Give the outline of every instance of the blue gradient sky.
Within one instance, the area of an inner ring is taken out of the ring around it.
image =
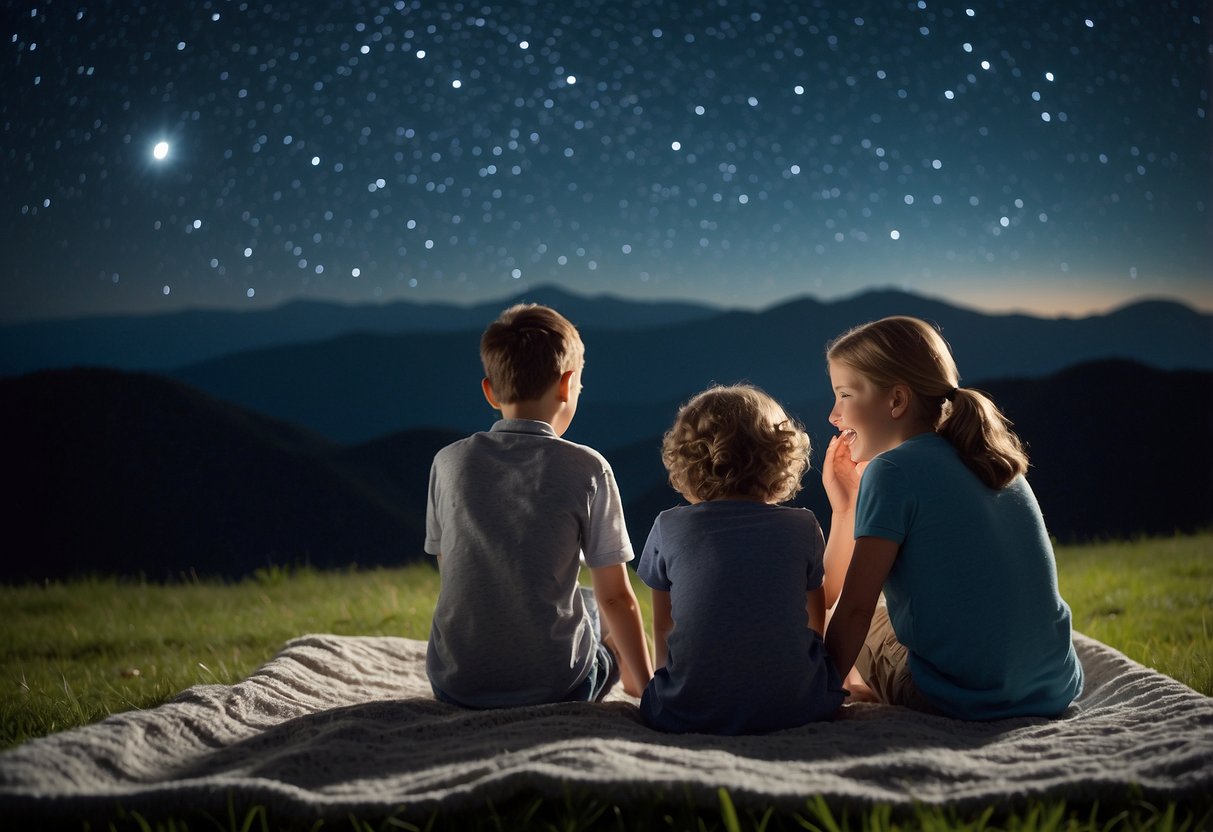
[[[3,320],[208,307],[263,309],[299,297],[374,303],[402,298],[464,302],[500,297],[543,283],[639,298],[685,298],[753,308],[805,293],[827,299],[890,285],[982,308],[1078,315],[1144,296],[1171,296],[1213,310],[1209,9],[1196,0],[799,2],[583,2],[429,3],[267,4],[210,1],[191,4],[6,4],[0,187],[0,315]]]

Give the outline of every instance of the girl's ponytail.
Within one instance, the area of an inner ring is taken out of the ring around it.
[[[962,461],[989,487],[1000,490],[1028,468],[1028,456],[1010,423],[988,396],[980,391],[957,387],[958,372],[949,347],[937,330],[922,320],[898,315],[859,326],[843,334],[827,347],[827,359],[846,364],[882,388],[904,383],[911,389],[921,416],[956,447]]]
[[[936,431],[955,446],[963,462],[990,488],[1001,489],[1028,469],[1028,457],[1019,438],[1011,429],[1011,424],[986,394],[978,390],[961,388],[952,393],[950,405]]]

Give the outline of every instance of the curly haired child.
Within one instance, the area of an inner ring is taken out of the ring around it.
[[[753,386],[712,387],[685,403],[663,441],[662,454],[671,485],[689,502],[658,515],[639,561],[638,574],[652,590],[655,647],[658,669],[643,694],[639,712],[650,727],[673,733],[758,734],[833,718],[844,697],[840,678],[824,650],[823,534],[815,516],[806,509],[779,506],[798,492],[811,454],[808,436],[771,397]]]

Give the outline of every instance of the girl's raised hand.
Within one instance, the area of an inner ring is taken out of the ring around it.
[[[861,474],[867,462],[856,463],[851,459],[850,444],[855,435],[849,431],[832,437],[826,449],[822,474],[823,483],[833,513],[850,512],[854,510]]]

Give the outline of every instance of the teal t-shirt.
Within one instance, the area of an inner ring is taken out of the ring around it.
[[[919,435],[874,458],[863,473],[856,508],[855,537],[877,537],[897,542],[901,547],[883,588],[896,637],[909,649],[909,667],[916,685],[940,711],[955,717],[984,720],[1026,715],[1053,716],[1060,714],[1082,690],[1082,670],[1071,641],[1071,610],[1059,595],[1053,551],[1036,498],[1022,475],[998,491],[985,486],[963,463],[951,443],[934,432]]]

